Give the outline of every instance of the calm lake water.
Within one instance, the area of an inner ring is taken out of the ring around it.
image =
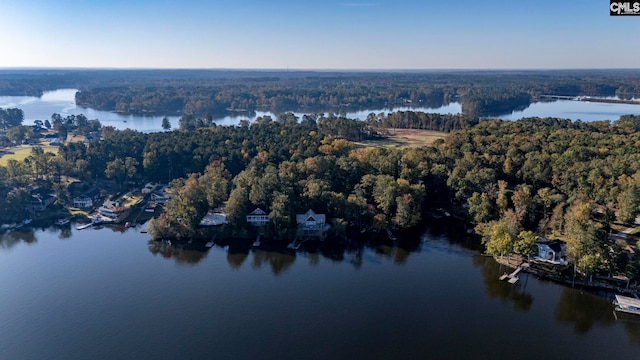
[[[396,244],[353,244],[319,243],[307,251],[271,251],[251,249],[249,243],[208,249],[199,243],[194,251],[149,241],[149,236],[136,229],[41,230],[3,234],[0,241],[0,359],[397,359],[458,358],[607,359],[637,358],[640,353],[640,321],[615,321],[610,300],[525,276],[514,286],[497,280],[503,269],[493,261],[466,246],[475,244],[453,230],[459,227],[436,224],[414,239],[402,239]]]
[[[113,126],[120,130],[129,128],[143,132],[163,131],[161,127],[163,116],[122,115],[112,112],[79,107],[75,105],[75,94],[78,89],[62,89],[44,93],[42,97],[18,96],[0,96],[0,108],[11,108],[16,107],[24,110],[25,120],[24,124],[32,124],[34,120],[41,120],[50,119],[53,112],[65,116],[83,114],[90,119],[98,119],[103,126]],[[400,110],[410,110],[437,113],[461,113],[461,107],[460,103],[452,103],[438,108],[428,108],[420,107],[416,108],[400,107],[392,109],[386,109],[370,110],[347,113],[347,117],[363,120],[372,112],[377,114],[383,112],[387,113]],[[277,118],[276,113],[257,111],[254,116],[240,115],[213,119],[217,125],[237,125],[243,119],[254,121],[257,117],[268,115]],[[174,130],[179,127],[179,116],[167,116]],[[304,113],[294,113],[301,118]]]
[[[75,105],[75,97],[76,89],[62,89],[45,93],[41,98],[21,96],[0,96],[0,108],[6,108],[17,107],[23,109],[25,116],[25,124],[32,124],[33,120],[39,120],[49,119],[53,113],[58,113],[64,116],[83,114],[90,119],[98,119],[104,126],[113,126],[117,129],[124,129],[129,128],[144,132],[162,131],[161,125],[163,116],[153,116],[123,115],[111,112],[79,107]],[[523,117],[558,117],[584,121],[607,120],[617,120],[621,115],[630,114],[640,115],[640,105],[624,104],[614,104],[562,100],[552,102],[534,103],[523,111],[517,111],[500,116],[501,119],[516,120]],[[430,113],[453,114],[461,113],[461,104],[456,102],[437,108],[413,107],[399,107],[391,109],[372,109],[346,113],[346,117],[363,120],[371,113],[378,114],[382,112],[387,113],[394,111],[420,111]],[[257,111],[254,116],[238,115],[214,119],[218,125],[235,125],[244,119],[252,121],[261,116],[270,115],[275,119],[277,114]],[[179,116],[168,116],[173,128],[179,128]],[[303,113],[295,113],[298,117],[302,117]]]
[[[640,115],[640,105],[630,104],[621,104],[562,100],[559,101],[534,103],[522,111],[515,111],[510,114],[500,116],[500,118],[508,120],[516,120],[525,117],[554,117],[570,119],[575,121],[580,120],[584,122],[603,120],[618,120],[620,116],[629,114]]]

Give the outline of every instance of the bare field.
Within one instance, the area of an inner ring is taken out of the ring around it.
[[[389,129],[390,134],[387,138],[378,140],[365,140],[367,141],[356,142],[359,146],[368,147],[412,147],[431,146],[436,139],[444,139],[448,133],[428,130],[408,129]]]

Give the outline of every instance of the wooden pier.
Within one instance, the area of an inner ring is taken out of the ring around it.
[[[94,225],[94,223],[90,223],[82,225],[81,225],[75,228],[78,230],[82,230],[90,227]]]
[[[254,247],[259,247],[261,244],[260,239],[260,235],[258,235],[256,239],[252,245]]]
[[[506,273],[498,278],[502,281],[506,280],[511,284],[515,284],[519,279],[520,278],[516,275],[526,268],[530,267],[529,266],[529,263],[525,262],[522,262],[521,264],[517,266],[515,270],[512,273],[508,274]]]

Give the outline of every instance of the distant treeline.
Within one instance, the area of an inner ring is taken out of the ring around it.
[[[77,105],[124,113],[187,114],[197,116],[238,114],[262,110],[280,113],[289,111],[311,113],[341,113],[360,110],[389,108],[402,106],[437,107],[455,101],[461,101],[464,113],[473,116],[491,116],[524,108],[538,95],[589,96],[618,96],[625,99],[640,96],[640,71],[628,70],[482,71],[387,72],[261,71],[197,70],[31,70],[0,71],[0,94],[13,95],[40,95],[43,91],[69,87],[81,89],[76,98]]]
[[[586,73],[573,76],[542,76],[537,73],[528,74],[524,73],[505,74],[487,73],[483,74],[439,73],[397,74],[387,73],[383,74],[348,74],[326,77],[219,79],[213,84],[206,86],[188,83],[165,86],[139,86],[95,88],[79,92],[76,97],[77,105],[126,113],[174,113],[224,115],[246,111],[267,110],[277,113],[286,111],[307,112],[346,112],[367,109],[378,109],[402,106],[438,107],[455,100],[460,100],[465,114],[476,116],[494,116],[525,108],[531,103],[533,96],[543,94],[610,96],[618,95],[631,97],[634,92],[640,94],[640,75],[635,73],[623,79],[618,76]]]
[[[438,107],[451,100],[452,90],[415,84],[411,86],[393,86],[382,88],[367,83],[352,80],[323,78],[319,79],[269,79],[241,85],[199,86],[133,87],[120,87],[100,88],[77,92],[76,103],[80,106],[123,113],[148,113],[169,114],[182,113],[194,115],[220,115],[250,113],[261,110],[279,113],[288,111],[341,113],[366,109],[379,109],[403,106]]]

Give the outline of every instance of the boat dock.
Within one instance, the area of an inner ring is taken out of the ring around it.
[[[214,246],[215,242],[215,240],[216,236],[214,236],[211,240],[206,243],[205,246],[206,248],[210,248]]]
[[[640,299],[619,295],[615,295],[614,306],[616,311],[628,313],[638,315],[640,315]]]
[[[502,281],[506,280],[507,281],[511,284],[515,284],[519,279],[518,275],[524,268],[528,268],[529,266],[528,262],[524,262],[519,265],[516,268],[512,273],[508,274],[506,273],[498,278]]]
[[[77,230],[82,230],[90,227],[94,225],[93,223],[90,223],[82,225],[76,227]]]

